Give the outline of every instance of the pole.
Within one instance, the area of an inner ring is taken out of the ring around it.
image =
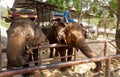
[[[110,77],[110,67],[111,59],[107,59],[106,62],[106,66],[105,77]]]
[[[0,71],[2,68],[2,52],[1,41],[1,28],[0,30]]]

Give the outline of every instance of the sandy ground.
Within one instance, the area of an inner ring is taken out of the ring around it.
[[[104,67],[105,63],[106,62],[102,61],[103,66],[103,70],[97,73],[94,73],[90,72],[90,71],[91,68],[95,68],[95,64],[94,63],[90,63],[86,64],[76,65],[74,69],[74,67],[71,69],[69,69],[63,72],[58,69],[51,69],[43,70],[41,76],[42,77],[106,77],[103,75],[105,75],[104,71],[105,73]],[[117,60],[112,60],[111,65],[111,77],[120,77],[120,62],[116,61]],[[89,46],[92,50],[93,51],[99,56],[103,56],[104,44],[102,43],[98,43],[96,44],[89,44]],[[108,55],[112,55],[116,54],[116,52],[115,48],[108,43],[107,44],[107,57]],[[5,30],[7,29],[4,29],[4,33],[2,30],[2,47],[5,47],[6,45],[6,35]],[[44,59],[48,58],[49,53],[49,49],[48,51],[45,50],[41,52],[42,54],[42,59]],[[77,52],[77,60],[86,59],[86,58],[81,52]],[[2,56],[3,60],[2,63],[3,65],[1,66],[6,67],[6,61],[7,63],[6,55],[4,52]],[[47,62],[48,63],[53,63],[60,62],[60,61],[59,57],[55,57],[54,56],[53,61]],[[21,77],[21,75],[16,75],[13,77]],[[103,40],[99,38],[98,40]],[[115,45],[114,41],[113,44]],[[45,64],[47,63],[42,63]],[[5,71],[5,68],[4,69]]]

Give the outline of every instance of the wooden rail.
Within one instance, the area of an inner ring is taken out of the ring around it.
[[[40,70],[41,72],[41,70],[50,69],[63,67],[76,65],[81,64],[87,63],[100,61],[107,60],[106,65],[106,73],[105,77],[111,77],[109,76],[110,74],[110,70],[108,66],[110,66],[110,63],[111,59],[118,58],[120,58],[120,55],[114,55],[110,56],[107,56],[95,58],[91,58],[82,60],[73,61],[58,63],[53,64],[49,64],[38,66],[30,67],[26,68],[22,68],[10,70],[0,71],[0,77],[4,76],[8,76],[13,75],[24,73],[32,72],[36,70]]]

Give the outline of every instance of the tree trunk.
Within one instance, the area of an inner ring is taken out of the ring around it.
[[[1,29],[0,31],[0,71],[2,68],[2,52],[1,41]]]
[[[120,54],[120,0],[118,0],[118,4],[117,17],[117,22],[116,35],[115,37],[116,43],[117,48],[119,48],[119,50],[117,50],[116,54]]]
[[[119,47],[119,50],[117,50],[116,54],[120,54],[120,27],[119,29],[120,25],[120,16],[118,16],[117,24],[116,33],[115,39],[116,41],[116,45],[118,49]]]
[[[106,37],[106,27],[104,25],[104,33],[103,34],[105,39]]]

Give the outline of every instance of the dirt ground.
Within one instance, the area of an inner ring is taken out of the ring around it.
[[[74,67],[71,68],[73,69],[67,69],[67,70],[63,72],[58,69],[51,69],[43,70],[41,74],[41,77],[105,77],[105,61],[102,61],[102,70],[100,72],[96,73],[92,73],[90,70],[91,68],[95,68],[95,64],[93,63],[83,64],[77,65]],[[120,61],[118,61],[114,59],[114,60],[111,61],[111,68],[110,66],[111,72],[111,77],[120,77]],[[103,56],[104,44],[102,43],[98,43],[96,44],[89,44],[89,46],[92,50],[93,51],[99,56]],[[108,43],[107,44],[107,49],[106,56],[112,55],[116,54],[116,51],[114,47]],[[49,50],[45,51],[47,50],[44,50],[40,53],[42,53],[42,59],[44,59],[48,58],[49,52]],[[77,60],[86,59],[86,58],[81,52],[77,52]],[[3,63],[3,65],[1,66],[6,67],[6,61],[7,63],[6,55],[4,52],[2,57],[3,57],[2,65]],[[50,63],[53,63],[60,62],[60,61],[59,57],[55,57],[54,56],[53,61],[47,62],[42,64]],[[13,77],[21,77],[21,75],[16,75]],[[115,45],[114,41],[113,44]],[[5,68],[4,69],[5,71]]]

